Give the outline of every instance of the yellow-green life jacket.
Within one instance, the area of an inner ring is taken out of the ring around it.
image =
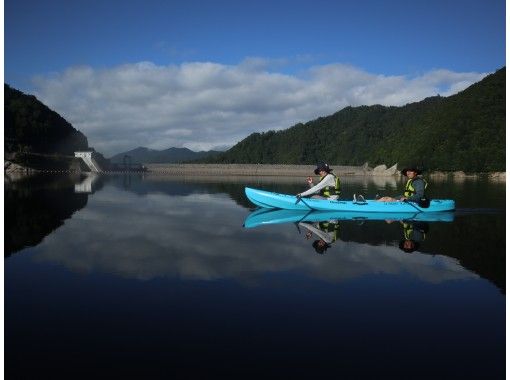
[[[325,232],[333,232],[333,236],[332,242],[336,241],[339,235],[340,228],[340,224],[338,222],[334,222],[322,221],[324,222],[319,222],[318,227],[319,225],[319,229]]]
[[[415,194],[416,192],[413,186],[413,182],[418,178],[413,178],[415,179],[409,179],[406,183],[405,187],[404,194],[405,197],[409,197]],[[428,184],[423,178],[419,178],[424,182],[424,189],[426,189]]]
[[[325,188],[321,189],[320,194],[321,195],[325,197],[329,197],[333,195],[340,195],[340,180],[337,176],[333,175],[335,179],[335,184],[334,188],[331,186],[326,186]],[[326,176],[320,179],[322,181]]]
[[[403,223],[403,227],[404,237],[406,240],[412,240],[413,234],[415,228],[412,223]],[[420,230],[420,231],[422,234],[422,240],[425,240],[426,234],[425,232]]]

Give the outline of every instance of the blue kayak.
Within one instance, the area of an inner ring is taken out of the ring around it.
[[[416,203],[399,201],[393,202],[381,202],[374,200],[328,200],[322,199],[300,198],[293,195],[284,194],[245,187],[245,193],[248,199],[254,204],[263,208],[275,208],[293,210],[304,210],[356,212],[373,213],[417,213],[415,212],[431,213],[447,211],[451,211],[455,209],[455,201],[447,199],[431,199],[429,207],[425,208],[419,207]]]
[[[454,219],[454,212],[430,212],[424,213],[420,212],[410,213],[392,213],[356,212],[334,211],[295,210],[260,208],[249,214],[244,223],[244,228],[253,228],[263,225],[267,225],[302,222],[318,222],[336,220],[362,221],[369,220],[391,220],[395,221],[400,220],[430,222],[452,222]]]

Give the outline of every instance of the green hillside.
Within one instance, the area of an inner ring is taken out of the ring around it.
[[[468,172],[505,171],[505,93],[506,67],[457,94],[449,97],[433,97],[400,107],[373,106],[347,107],[332,115],[294,126],[286,130],[252,134],[227,151],[207,161],[220,163],[311,164],[324,160],[331,164],[342,165],[361,165],[366,162],[372,165],[384,164],[418,164],[430,170],[463,170]]]
[[[4,83],[4,96],[5,128],[4,132],[5,144],[5,152],[18,152],[44,154],[52,154],[73,156],[75,151],[88,149],[87,138],[57,113],[49,108],[34,97],[23,93]]]

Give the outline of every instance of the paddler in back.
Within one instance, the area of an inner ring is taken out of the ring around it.
[[[338,200],[340,193],[340,182],[339,178],[332,173],[331,174],[332,170],[327,163],[323,162],[319,163],[314,171],[315,174],[321,176],[319,181],[315,186],[312,178],[310,177],[307,178],[307,182],[310,187],[310,189],[301,193],[297,194],[297,197],[303,197],[310,196],[315,199],[325,199]]]

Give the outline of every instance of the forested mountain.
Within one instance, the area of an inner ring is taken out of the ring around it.
[[[50,154],[73,156],[75,151],[88,149],[88,142],[86,137],[58,114],[39,101],[35,96],[25,94],[4,83],[4,96],[5,128],[4,132],[5,152],[16,152]]]
[[[132,163],[179,163],[214,156],[220,153],[216,151],[205,151],[195,152],[185,148],[171,148],[163,150],[154,150],[143,147],[138,147],[138,148],[125,152],[117,154],[110,158],[111,163],[123,163],[124,156],[129,156]]]
[[[322,160],[339,165],[361,165],[366,162],[372,165],[397,163],[401,165],[416,164],[430,170],[505,171],[505,96],[506,68],[504,67],[459,93],[448,97],[432,97],[400,107],[372,106],[347,107],[332,115],[314,120],[304,124],[300,123],[286,130],[252,134],[227,151],[206,161],[220,163],[313,164]]]

